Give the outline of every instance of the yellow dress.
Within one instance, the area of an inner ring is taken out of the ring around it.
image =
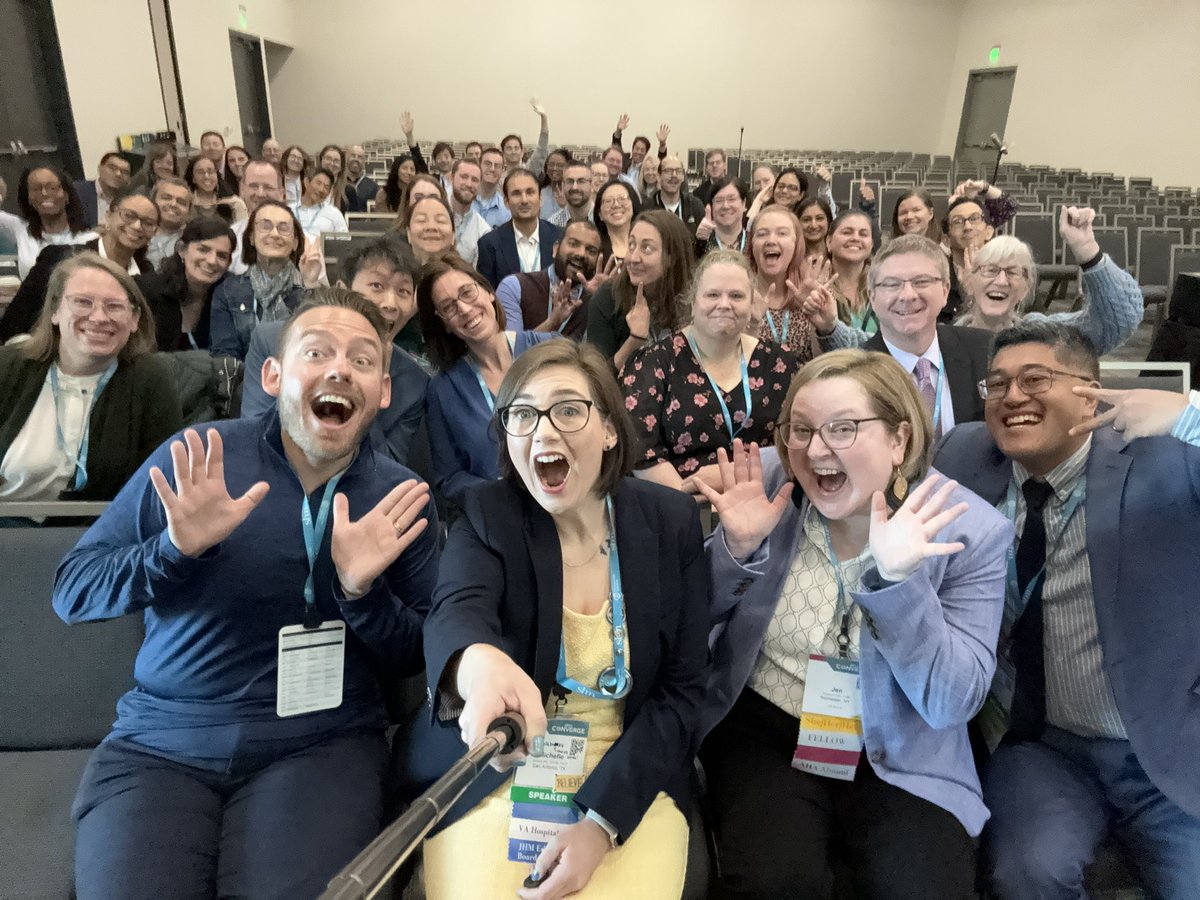
[[[427,900],[467,900],[514,897],[530,872],[530,866],[507,860],[511,778],[507,780],[464,817],[424,843],[424,876]],[[669,796],[661,791],[632,835],[624,843],[606,854],[585,889],[570,896],[584,900],[668,900],[681,897],[687,860],[688,830],[686,819]],[[613,664],[607,604],[597,615],[583,615],[564,608],[563,629],[567,673],[583,684],[595,684],[599,673]],[[596,700],[572,693],[559,713],[587,720],[590,728],[584,770],[589,775],[621,733],[625,701]],[[551,694],[546,713],[553,717],[557,698]]]

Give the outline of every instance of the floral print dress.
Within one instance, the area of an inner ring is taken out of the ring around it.
[[[687,478],[704,466],[715,463],[717,448],[730,448],[733,438],[710,380],[683,332],[676,332],[647,346],[628,360],[621,373],[620,381],[636,431],[643,440],[643,453],[637,467],[646,468],[663,459],[671,463],[682,478]],[[747,410],[741,383],[722,393],[737,438],[770,446],[786,392],[799,361],[795,353],[769,341],[759,341],[746,360],[751,409]]]

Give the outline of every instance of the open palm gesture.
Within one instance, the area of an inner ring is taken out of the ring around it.
[[[350,522],[348,500],[344,494],[336,494],[333,504],[333,530],[331,544],[331,554],[340,584],[348,599],[354,599],[366,593],[374,582],[427,527],[429,521],[421,516],[429,500],[429,486],[425,483],[411,479],[400,484],[387,494],[375,507],[355,522]]]
[[[881,577],[888,581],[899,582],[911,576],[925,559],[960,552],[965,546],[962,542],[934,543],[934,538],[949,524],[966,512],[968,505],[965,501],[944,510],[949,498],[958,485],[954,480],[943,481],[939,476],[932,475],[911,492],[899,510],[889,518],[883,492],[875,492],[872,501],[869,542],[874,561]]]
[[[207,431],[208,445],[207,454],[197,430],[186,429],[183,441],[173,441],[170,448],[175,482],[173,491],[160,467],[152,467],[149,473],[152,484],[164,508],[170,540],[181,553],[189,557],[198,557],[228,537],[249,515],[267,495],[270,486],[265,482],[257,482],[238,499],[233,499],[228,492],[223,471],[223,441],[215,428]]]
[[[752,555],[776,526],[787,507],[793,488],[792,483],[784,484],[772,499],[767,497],[763,483],[760,451],[757,442],[746,445],[739,439],[734,439],[731,458],[722,447],[717,450],[717,464],[721,479],[721,490],[717,491],[700,479],[694,479],[694,486],[710,503],[719,516],[727,548],[736,559],[743,559]]]

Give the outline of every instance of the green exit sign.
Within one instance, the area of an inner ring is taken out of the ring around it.
[[[997,45],[990,48],[988,55],[988,61],[989,65],[994,66],[999,63],[1001,47]]]

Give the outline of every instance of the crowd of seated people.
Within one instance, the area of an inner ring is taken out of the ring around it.
[[[716,849],[708,896],[722,898],[1086,898],[1089,867],[1110,837],[1126,848],[1148,896],[1195,900],[1200,882],[1200,631],[1194,611],[1195,541],[1184,526],[1200,513],[1200,393],[1101,390],[1098,359],[1128,341],[1143,317],[1137,282],[1099,248],[1092,208],[1063,206],[1058,231],[1082,273],[1074,312],[1029,312],[1039,277],[1029,245],[1000,232],[1017,205],[997,184],[963,181],[938,217],[934,196],[918,187],[881,210],[865,180],[850,207],[833,203],[830,171],[759,166],[746,186],[714,149],[694,190],[664,126],[623,150],[624,115],[605,150],[586,160],[550,143],[548,112],[534,100],[539,139],[435,146],[426,162],[407,112],[399,120],[406,148],[376,182],[361,144],[307,150],[268,140],[258,158],[209,131],[191,160],[155,144],[135,174],[121,154],[105,154],[88,182],[44,166],[21,174],[17,215],[0,214],[23,281],[0,324],[0,502],[111,501],[56,573],[53,607],[69,623],[141,615],[146,635],[110,735],[90,758],[73,805],[78,897],[312,897],[506,711],[523,715],[528,733],[457,801],[424,844],[421,874],[426,897],[681,897],[698,826]],[[166,355],[242,360],[240,416],[186,428]],[[389,743],[384,683],[424,673],[428,700]],[[367,209],[396,218],[329,265],[321,239]],[[38,527],[41,519],[3,515],[0,527]]]

